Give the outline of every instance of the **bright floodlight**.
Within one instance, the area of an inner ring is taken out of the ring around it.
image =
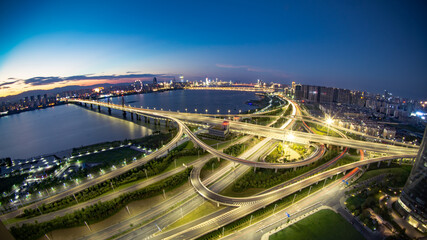
[[[295,136],[291,133],[286,136],[287,141],[288,141],[292,142],[295,138]]]
[[[333,119],[332,118],[328,118],[326,121],[327,124],[329,125],[333,123]]]

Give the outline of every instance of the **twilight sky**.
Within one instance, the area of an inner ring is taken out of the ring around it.
[[[103,82],[117,83],[134,79],[151,79],[153,75],[160,75],[165,79],[182,74],[189,80],[198,80],[206,77],[245,82],[255,82],[257,78],[288,84],[292,81],[303,83],[377,92],[388,90],[396,95],[414,98],[427,98],[427,1],[377,1],[373,0],[343,1],[170,1],[159,0],[155,1],[77,1],[24,1],[2,0],[0,4],[0,97],[36,89],[49,89],[60,86],[73,85],[90,85]]]

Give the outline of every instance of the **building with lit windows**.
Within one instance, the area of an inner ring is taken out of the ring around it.
[[[427,177],[426,179],[427,171],[427,128],[426,128],[420,148],[415,162],[409,177],[407,181],[400,197],[398,200],[398,204],[399,212],[404,215],[407,222],[422,232],[427,232],[427,222],[426,224],[427,214],[426,210],[427,204]]]

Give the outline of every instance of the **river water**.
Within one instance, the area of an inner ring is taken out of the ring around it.
[[[14,159],[23,159],[58,152],[76,147],[109,141],[139,138],[151,134],[155,126],[142,123],[136,123],[122,118],[120,113],[113,111],[113,115],[102,114],[75,105],[69,104],[12,115],[0,118],[0,158],[7,157]],[[188,112],[202,111],[204,113],[207,108],[210,113],[220,110],[221,114],[229,111],[235,113],[240,110],[244,111],[255,108],[244,103],[248,100],[257,98],[254,93],[246,92],[224,91],[194,90],[179,90],[175,91],[124,96],[125,105],[140,106],[174,111],[179,110],[184,112],[186,108]],[[121,103],[121,98],[111,98],[112,102]]]

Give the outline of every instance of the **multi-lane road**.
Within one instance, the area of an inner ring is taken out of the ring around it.
[[[203,115],[146,109],[95,101],[75,99],[66,99],[70,102],[91,104],[156,118],[171,120],[178,124],[178,133],[173,140],[157,151],[138,161],[99,177],[88,181],[61,193],[52,196],[41,201],[22,208],[3,216],[7,218],[15,217],[23,212],[27,208],[35,208],[38,204],[52,202],[80,191],[88,187],[119,175],[135,167],[143,164],[166,153],[169,149],[176,145],[184,133],[195,143],[213,155],[243,165],[236,168],[223,178],[224,170],[218,172],[208,179],[202,182],[200,175],[201,168],[209,160],[205,157],[194,162],[190,180],[194,188],[181,193],[176,197],[189,203],[182,207],[180,211],[176,210],[156,220],[164,226],[173,219],[179,218],[179,214],[187,213],[201,204],[202,198],[196,195],[196,192],[205,198],[223,205],[237,206],[237,208],[228,207],[211,215],[199,220],[199,224],[187,229],[179,228],[154,236],[156,238],[194,238],[227,224],[248,214],[306,187],[360,166],[401,158],[414,158],[418,150],[414,145],[405,147],[372,142],[367,142],[350,139],[318,135],[286,129],[302,116],[297,116],[295,102],[289,101],[294,110],[286,123],[280,128],[275,128],[236,121],[230,123],[231,130],[253,135],[266,137],[243,157],[234,157],[223,153],[200,140],[183,122],[189,122],[203,124],[221,124],[223,120]],[[301,161],[280,164],[261,162],[257,162],[257,156],[268,149],[272,142],[271,140],[282,140],[292,142],[326,144],[362,149],[391,154],[392,156],[364,160],[325,171],[326,167],[291,184],[278,188],[253,196],[241,198],[224,196],[217,193],[231,182],[225,181],[236,177],[236,169],[242,174],[250,167],[277,169],[282,168],[293,168],[307,165],[320,159],[324,152],[324,147],[318,149],[313,156]],[[144,220],[148,221],[173,205],[173,201],[169,200],[147,211],[144,216],[139,214],[130,218],[124,222],[90,235],[85,239],[97,239],[102,238],[112,233],[123,231],[129,224]],[[106,196],[103,201],[116,197],[123,192],[136,190],[174,174],[182,169],[178,168],[169,172],[153,177],[146,181]],[[155,226],[144,227],[121,237],[123,239],[131,239],[154,234],[158,226],[156,222]],[[60,215],[91,204],[100,199],[95,199],[54,213]],[[45,221],[49,219],[47,215],[38,216],[38,221]],[[319,121],[313,118],[313,122]],[[246,159],[249,155],[252,159]]]
[[[351,139],[343,139],[338,137],[319,135],[317,135],[285,129],[272,128],[267,126],[258,125],[237,121],[233,121],[229,124],[231,130],[257,136],[268,137],[279,140],[301,143],[312,143],[327,144],[352,148],[379,152],[391,154],[417,154],[418,148],[417,146],[405,147],[374,142],[368,142]],[[204,124],[221,124],[224,120],[216,118],[213,118],[197,114],[174,112],[149,109],[145,109],[128,106],[124,106],[115,104],[96,101],[76,99],[68,99],[69,102],[83,103],[96,105],[128,112],[160,118],[168,119],[176,121],[190,122]]]

